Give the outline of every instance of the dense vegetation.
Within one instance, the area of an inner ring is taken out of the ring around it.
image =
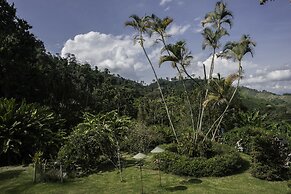
[[[280,180],[289,179],[290,175],[287,164],[290,151],[291,111],[291,95],[280,96],[266,92],[262,92],[240,87],[243,70],[243,59],[246,54],[253,54],[255,43],[250,36],[244,35],[237,41],[230,41],[221,49],[220,39],[229,34],[228,29],[233,23],[232,13],[223,2],[217,2],[213,12],[207,13],[201,24],[205,27],[202,33],[203,39],[203,48],[210,48],[212,59],[209,77],[202,80],[189,75],[186,69],[192,58],[191,53],[186,47],[185,41],[168,44],[166,29],[174,20],[168,17],[162,19],[154,15],[141,17],[132,15],[126,25],[138,31],[135,40],[140,45],[152,68],[156,82],[146,86],[110,73],[108,69],[99,70],[96,66],[93,70],[89,64],[79,63],[71,53],[65,58],[46,52],[42,42],[29,31],[31,27],[26,21],[17,17],[15,8],[4,0],[0,0],[0,153],[0,165],[30,163],[35,153],[42,153],[43,158],[61,161],[69,172],[79,168],[86,173],[98,170],[105,164],[111,163],[113,166],[121,168],[122,153],[148,152],[157,145],[164,144],[171,148],[162,155],[162,170],[182,175],[201,176],[223,176],[238,172],[244,163],[237,151],[226,146],[233,146],[242,139],[245,153],[252,155],[252,174],[256,177],[269,180]],[[149,37],[153,32],[160,36],[158,40],[163,46],[160,65],[169,61],[181,76],[171,80],[158,78],[153,65],[144,46],[145,37]],[[238,72],[224,77],[213,77],[216,56],[238,61]],[[227,144],[222,146],[216,142]]]

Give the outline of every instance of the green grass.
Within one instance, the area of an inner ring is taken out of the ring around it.
[[[31,194],[35,193],[39,194],[40,193],[64,194],[68,193],[72,194],[89,193],[112,194],[116,193],[120,194],[139,193],[141,192],[140,176],[139,169],[134,166],[126,168],[123,173],[124,182],[120,182],[119,174],[115,171],[110,171],[94,174],[87,177],[72,179],[74,180],[68,180],[64,183],[44,183],[32,184],[32,167],[17,167],[4,167],[0,168],[0,193],[27,193]],[[210,193],[237,194],[241,193],[250,194],[252,193],[257,194],[261,193],[266,194],[284,194],[291,193],[291,188],[288,188],[288,185],[286,181],[280,182],[270,182],[261,180],[251,177],[248,171],[240,174],[219,178],[214,177],[197,179],[192,177],[181,177],[169,174],[162,173],[162,187],[159,186],[159,180],[158,171],[148,169],[144,169],[143,172],[144,193],[203,193]]]

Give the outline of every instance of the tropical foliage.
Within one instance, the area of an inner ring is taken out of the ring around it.
[[[202,49],[210,48],[211,63],[209,69],[204,66],[204,79],[197,78],[187,72],[187,68],[191,66],[193,57],[185,41],[179,40],[173,43],[169,37],[168,29],[174,20],[169,17],[160,18],[156,15],[146,15],[142,17],[133,14],[125,25],[134,29],[137,33],[133,38],[143,52],[153,72],[154,80],[152,84],[138,83],[110,73],[108,69],[101,70],[86,63],[79,63],[73,53],[63,57],[46,52],[42,42],[31,33],[31,26],[24,20],[17,16],[16,9],[5,0],[0,0],[0,154],[0,165],[27,163],[32,162],[33,157],[41,153],[43,158],[61,161],[67,170],[79,169],[86,173],[102,169],[105,164],[117,167],[121,170],[123,153],[148,152],[156,146],[162,144],[171,150],[163,154],[162,170],[182,175],[201,176],[223,176],[241,169],[242,161],[237,152],[216,142],[227,144],[233,147],[242,139],[245,154],[251,154],[253,161],[252,171],[254,176],[264,179],[273,180],[288,179],[283,163],[290,143],[291,99],[289,94],[279,96],[265,91],[261,92],[239,86],[243,75],[243,59],[248,54],[253,55],[256,44],[249,35],[243,35],[240,40],[230,41],[223,45],[223,38],[230,34],[229,30],[233,23],[233,15],[225,2],[220,1],[215,4],[214,10],[206,14],[202,22],[204,28],[202,32]],[[214,75],[216,57],[237,61],[237,71],[224,77]],[[178,72],[178,78],[160,78],[156,71],[159,66],[168,64]],[[149,57],[149,51],[145,44],[149,40],[157,43],[161,48],[159,61],[155,64]],[[274,138],[283,139],[287,142],[283,149]]]
[[[56,155],[61,144],[63,135],[65,135],[63,129],[63,121],[53,112],[47,107],[41,106],[37,104],[30,104],[23,101],[21,103],[17,103],[15,99],[0,98],[0,151],[1,165],[16,164],[20,162],[29,163],[32,157],[36,151],[41,150],[43,151],[46,157]]]
[[[84,121],[76,126],[74,130],[71,134],[67,139],[65,144],[60,150],[59,155],[59,159],[65,166],[68,171],[74,171],[78,167],[85,173],[92,171],[100,170],[100,167],[102,167],[102,163],[111,162],[116,163],[118,156],[119,142],[123,141],[126,133],[130,124],[130,122],[127,117],[119,117],[116,112],[110,112],[106,114],[101,116],[96,116],[89,113],[84,113]]]

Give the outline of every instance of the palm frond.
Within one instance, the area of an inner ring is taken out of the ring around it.
[[[231,74],[226,77],[224,81],[226,87],[230,87],[233,83],[235,81],[239,79],[239,75],[236,73],[232,74]]]
[[[159,67],[162,63],[167,62],[171,62],[178,63],[178,59],[174,56],[170,55],[163,55],[162,57],[161,55],[159,62]]]

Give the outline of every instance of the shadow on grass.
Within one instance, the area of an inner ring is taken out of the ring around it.
[[[192,178],[190,179],[181,181],[180,183],[183,184],[201,184],[202,182],[202,180],[196,178]]]
[[[32,181],[27,181],[29,182],[22,183],[12,184],[8,186],[2,188],[2,192],[5,193],[15,194],[16,193],[23,193],[27,190],[33,187],[34,187],[35,184],[32,183]]]
[[[126,159],[123,164],[124,166],[124,168],[129,167],[135,166],[139,163],[135,160],[133,159]]]
[[[11,170],[3,172],[0,173],[0,181],[3,181],[9,179],[15,178],[19,176],[24,170],[19,170],[19,169],[17,170]]]
[[[248,170],[250,167],[251,166],[249,161],[248,161],[244,159],[242,159],[242,165],[240,169],[235,173],[233,174],[239,174],[244,172]]]
[[[173,192],[178,191],[187,190],[187,187],[182,185],[177,185],[179,186],[173,186],[165,188],[165,190],[170,191],[168,192]]]

